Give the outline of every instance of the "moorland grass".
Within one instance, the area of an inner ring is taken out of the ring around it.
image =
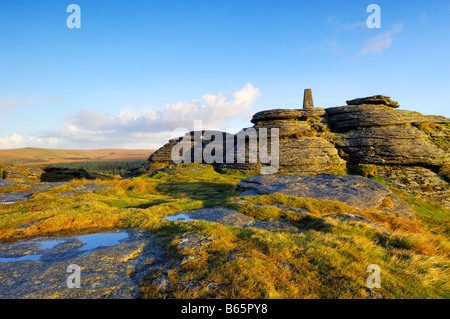
[[[416,221],[400,218],[379,210],[359,210],[339,202],[276,194],[242,198],[248,203],[232,203],[238,194],[236,185],[245,175],[238,173],[221,174],[208,166],[192,165],[166,170],[156,171],[131,179],[94,180],[78,180],[72,185],[66,185],[38,193],[26,201],[0,206],[0,240],[9,241],[41,235],[52,236],[69,233],[78,234],[129,227],[147,229],[158,236],[160,244],[167,249],[169,256],[180,261],[187,254],[198,254],[199,258],[170,270],[167,275],[170,281],[169,289],[163,292],[151,282],[162,273],[153,271],[141,285],[142,298],[366,298],[367,265],[376,264],[381,267],[381,288],[377,289],[385,298],[450,298],[450,289],[448,224],[450,211],[438,205],[404,197],[413,206],[417,217]],[[258,229],[233,227],[202,221],[182,223],[161,219],[167,214],[217,205],[227,206],[259,220],[287,219],[304,233],[277,233]],[[340,223],[321,216],[334,213],[359,214],[386,228],[391,234],[387,235],[362,223]],[[179,239],[191,232],[213,237],[212,243],[196,251],[179,251]],[[76,197],[55,196],[89,182],[112,186],[95,194],[82,194]],[[309,213],[303,214],[253,204],[280,204],[307,209]],[[189,281],[202,282],[196,289],[186,289],[180,283]],[[217,291],[208,286],[209,281],[221,286]],[[30,227],[17,227],[29,222]]]

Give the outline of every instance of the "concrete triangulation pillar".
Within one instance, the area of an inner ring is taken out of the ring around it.
[[[314,108],[313,97],[312,98],[312,93],[311,89],[305,89],[304,92],[303,109],[307,109]]]

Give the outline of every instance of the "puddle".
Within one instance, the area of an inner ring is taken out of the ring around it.
[[[52,241],[47,241],[37,242],[41,245],[40,249],[46,249],[44,250],[51,249],[57,245],[66,241],[64,240],[56,240]]]
[[[27,255],[19,257],[0,257],[0,262],[3,263],[10,262],[29,261],[36,261],[40,260],[41,256],[42,255],[30,254],[28,255]]]
[[[181,214],[174,215],[165,217],[162,219],[173,221],[193,221],[196,219],[193,219],[186,214],[181,213]]]
[[[41,246],[37,249],[49,251],[41,254],[30,254],[18,257],[0,257],[0,263],[26,261],[39,261],[44,254],[51,253],[51,250],[56,246],[64,243],[72,238],[74,238],[82,242],[82,245],[73,247],[73,249],[81,252],[80,256],[86,255],[93,252],[98,248],[103,248],[116,245],[130,236],[127,232],[109,232],[107,233],[102,233],[83,235],[79,236],[67,237],[63,240],[54,240],[32,241],[28,242],[31,244],[38,244]],[[14,248],[9,249],[13,250]]]
[[[84,235],[80,236],[76,236],[77,239],[85,243],[84,245],[80,247],[80,250],[87,251],[93,250],[99,247],[103,247],[112,246],[118,244],[123,240],[128,238],[129,236],[127,232],[114,232],[110,233],[101,233]]]

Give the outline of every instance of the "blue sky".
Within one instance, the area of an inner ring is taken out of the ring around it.
[[[250,115],[261,110],[275,108],[302,108],[303,89],[312,88],[315,107],[345,106],[345,100],[377,94],[388,95],[401,104],[399,108],[450,117],[449,99],[450,85],[450,3],[446,1],[317,1],[212,0],[106,1],[97,0],[45,1],[0,0],[0,148],[39,147],[77,149],[112,148],[155,148],[166,142],[176,128],[193,129],[193,120],[202,120],[203,128],[234,129],[251,126]],[[67,6],[73,3],[79,5],[81,12],[81,29],[71,29],[66,26]],[[381,7],[381,28],[368,29],[366,8],[373,2]]]

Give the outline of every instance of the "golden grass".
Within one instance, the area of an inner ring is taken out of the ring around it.
[[[173,269],[169,272],[170,288],[164,293],[150,282],[162,273],[152,272],[141,287],[143,298],[365,298],[366,268],[371,264],[380,265],[382,273],[382,286],[378,291],[387,298],[446,298],[450,297],[449,250],[448,235],[439,228],[449,221],[450,212],[442,207],[414,200],[417,221],[400,218],[379,210],[359,210],[339,202],[275,194],[244,198],[249,204],[229,203],[237,197],[236,185],[243,176],[238,173],[219,174],[208,166],[183,166],[178,169],[155,172],[132,179],[97,180],[93,181],[77,180],[75,184],[40,192],[26,201],[0,207],[0,240],[7,241],[43,235],[78,234],[101,230],[133,227],[147,229],[158,235],[162,246],[167,248],[169,257],[181,260],[185,255],[196,254],[201,258]],[[214,205],[226,205],[259,220],[287,219],[306,233],[276,233],[250,228],[229,227],[202,221],[179,223],[163,220],[164,215]],[[385,236],[378,230],[360,223],[341,223],[320,217],[332,213],[346,213],[362,215],[390,231],[390,236]],[[214,238],[211,244],[196,251],[179,252],[179,238],[193,232]],[[60,197],[55,195],[89,181],[113,187],[93,194],[83,194],[77,197]],[[251,203],[280,204],[307,209],[310,213],[303,215],[290,211],[285,212],[278,208],[256,206]],[[203,282],[194,289],[184,289],[180,283],[188,281]],[[208,287],[208,281],[222,286],[218,291]],[[182,170],[191,167],[202,170]],[[17,227],[29,222],[28,227]]]

